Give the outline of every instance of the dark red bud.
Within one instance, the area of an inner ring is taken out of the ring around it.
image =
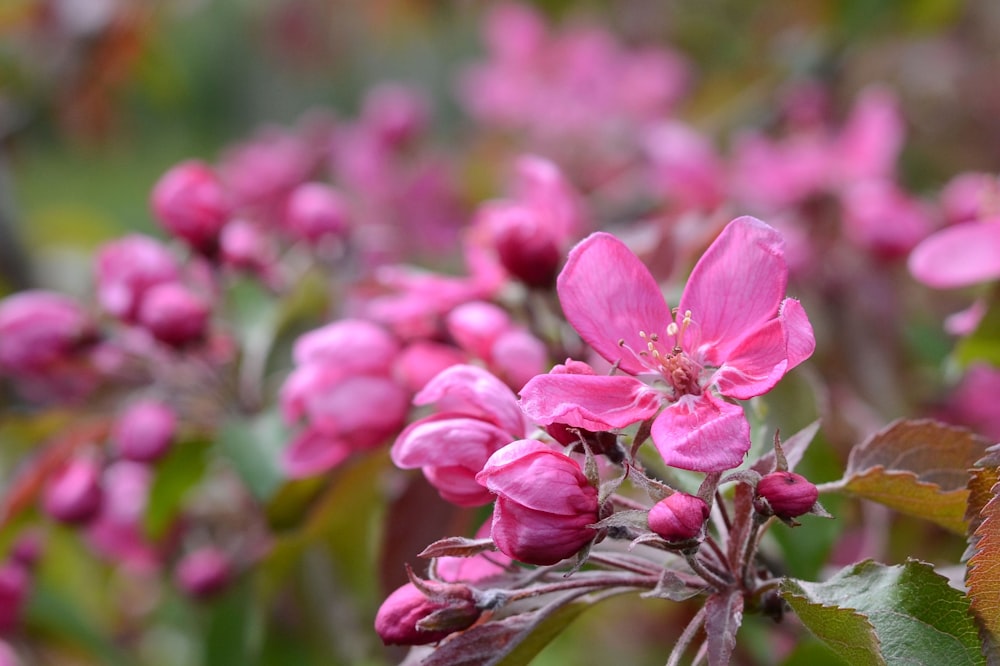
[[[657,503],[650,511],[647,519],[650,529],[669,542],[681,542],[693,539],[700,535],[704,524],[710,513],[710,509],[706,502],[700,498],[686,493],[674,493]]]
[[[786,519],[797,517],[810,511],[817,501],[818,493],[816,486],[800,475],[785,471],[776,471],[765,476],[757,483],[754,507],[757,512],[763,515],[774,515]]]
[[[467,585],[438,583],[433,581],[423,581],[428,593],[420,590],[412,583],[405,584],[388,596],[381,606],[376,616],[374,625],[377,633],[386,645],[422,645],[436,642],[455,632],[466,629],[477,621],[482,611],[476,604],[472,590]]]
[[[139,311],[139,323],[157,339],[171,346],[180,347],[203,339],[208,323],[210,309],[205,300],[179,283],[169,283],[156,286],[145,295]]]
[[[78,459],[71,461],[50,478],[44,490],[43,503],[46,513],[60,522],[76,524],[86,523],[97,515],[103,505],[103,490],[100,484],[101,469],[96,462],[86,459]]]

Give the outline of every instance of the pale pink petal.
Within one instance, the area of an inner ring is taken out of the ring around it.
[[[295,363],[301,365],[315,362],[337,366],[347,374],[363,373],[368,374],[381,374],[387,372],[399,350],[399,343],[391,334],[379,325],[361,319],[343,319],[305,333],[296,340],[293,349]]]
[[[521,409],[535,422],[544,425],[559,423],[594,431],[625,427],[655,415],[660,406],[662,398],[658,391],[631,377],[566,374],[547,374],[534,377],[521,390]]]
[[[655,445],[667,465],[692,471],[711,472],[728,470],[739,466],[750,447],[750,429],[742,408],[707,393],[698,396],[687,396],[663,411],[653,424],[651,433]]]
[[[730,222],[706,251],[694,268],[680,300],[679,313],[690,311],[698,335],[695,340],[684,339],[681,344],[689,352],[696,351],[691,346],[695,344],[711,365],[720,365],[748,331],[758,329],[768,320],[774,317],[785,294],[787,279],[787,268],[784,257],[784,242],[779,232],[756,218],[744,216]]]
[[[487,371],[477,366],[464,364],[449,367],[430,380],[422,390],[414,397],[413,402],[418,405],[435,404],[440,411],[455,412],[488,420],[509,433],[519,436],[526,432],[527,422],[518,405],[513,391],[499,379]]]
[[[489,359],[492,347],[498,337],[511,328],[512,324],[510,317],[504,309],[492,303],[481,301],[474,301],[458,306],[447,315],[446,326],[449,333],[454,340],[462,349],[480,359]]]
[[[625,244],[610,234],[598,232],[585,239],[572,250],[557,282],[558,294],[567,319],[587,343],[609,362],[620,361],[619,368],[636,375],[647,370],[640,360],[619,345],[622,339],[628,347],[638,352],[646,349],[647,343],[639,336],[639,332],[663,335],[672,318],[658,285],[648,270]]]
[[[429,380],[448,367],[466,362],[468,359],[466,354],[453,346],[442,343],[425,340],[419,340],[406,346],[395,360],[394,375],[403,386],[413,393],[417,393],[424,388]]]
[[[953,313],[945,318],[944,323],[944,330],[951,335],[960,336],[971,335],[978,327],[986,313],[988,306],[987,302],[983,299],[977,299],[966,309]]]
[[[931,287],[940,288],[952,288],[963,287],[993,280],[1000,277],[1000,219],[993,218],[987,221],[967,223],[945,228],[924,239],[910,254],[908,264],[910,271],[916,279]]]
[[[348,378],[311,395],[306,399],[306,408],[310,423],[315,428],[333,437],[344,438],[356,449],[367,448],[380,444],[384,439],[403,426],[408,410],[408,394],[393,381],[380,377],[359,376]]]
[[[491,366],[512,388],[519,389],[534,376],[544,373],[549,368],[548,352],[544,343],[528,330],[517,328],[503,333],[495,342],[491,351]]]
[[[739,399],[747,399],[763,394],[772,388],[786,372],[787,366],[786,335],[783,323],[776,317],[760,328],[743,338],[737,346],[731,350],[725,362],[714,375],[712,380],[722,395]]]
[[[509,433],[486,421],[450,413],[426,417],[407,426],[397,438],[391,449],[391,457],[396,466],[404,469],[431,466],[462,466],[479,471],[491,454],[512,441],[517,436]]]
[[[796,299],[786,298],[782,303],[779,312],[779,318],[783,321],[786,334],[787,356],[788,362],[786,372],[797,366],[811,356],[815,350],[816,344],[814,333],[811,324],[805,311],[800,302]]]
[[[334,468],[349,456],[352,451],[351,447],[342,441],[330,437],[312,429],[307,429],[294,438],[282,454],[282,466],[286,474],[291,478],[303,478],[320,474]]]

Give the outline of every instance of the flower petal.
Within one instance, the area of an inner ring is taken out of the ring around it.
[[[909,256],[908,267],[915,278],[929,286],[937,288],[954,288],[968,286],[1000,278],[1000,218],[985,221],[965,223],[942,229],[923,240]]]
[[[662,398],[658,391],[629,376],[610,376],[567,374],[547,374],[534,377],[521,390],[521,409],[534,421],[542,425],[560,423],[593,431],[599,431],[627,426],[655,415],[660,406]]]
[[[787,371],[787,357],[785,328],[782,321],[776,318],[742,339],[737,346],[730,351],[724,363],[713,376],[713,381],[722,395],[739,399],[747,399],[763,394],[772,388]]]
[[[555,515],[571,516],[587,512],[597,512],[597,491],[588,482],[580,466],[575,460],[536,440],[520,440],[509,444],[493,454],[476,477],[477,481],[488,489],[525,507]]]
[[[756,218],[744,216],[730,222],[706,251],[694,268],[680,301],[679,312],[690,311],[698,332],[697,340],[684,339],[682,345],[687,352],[699,351],[710,365],[720,365],[748,331],[758,329],[768,320],[774,317],[785,294],[788,271],[784,256],[784,241],[779,232]]]
[[[490,421],[499,427],[516,436],[525,434],[527,427],[525,418],[517,404],[516,397],[511,389],[493,374],[477,366],[462,364],[447,368],[431,379],[413,399],[414,404],[421,405],[435,403],[439,411],[456,412]]]
[[[328,436],[314,429],[306,429],[293,439],[282,454],[282,466],[285,473],[291,478],[304,478],[321,474],[337,466],[351,454],[352,448],[347,443]]]
[[[796,299],[786,298],[782,303],[779,313],[779,317],[784,323],[786,338],[788,364],[785,373],[809,358],[815,350],[816,344],[814,333],[810,322],[800,302]]]
[[[619,368],[636,375],[647,370],[640,360],[619,345],[620,340],[635,351],[645,350],[647,343],[639,335],[640,331],[662,335],[672,318],[659,286],[646,267],[625,244],[610,234],[599,232],[591,235],[574,247],[557,281],[557,290],[566,318],[588,344],[610,363],[619,362]]]
[[[391,449],[391,457],[396,466],[405,469],[429,466],[461,466],[478,472],[492,453],[514,440],[514,436],[489,422],[452,413],[431,415],[407,426],[395,441]]]
[[[688,396],[664,410],[653,424],[651,433],[654,443],[667,465],[692,471],[711,472],[728,470],[739,466],[750,447],[750,428],[741,406],[723,401],[708,392],[698,396]]]

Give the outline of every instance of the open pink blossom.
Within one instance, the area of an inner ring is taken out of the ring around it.
[[[606,376],[584,373],[559,373],[536,376],[521,390],[521,404],[526,414],[540,424],[562,423],[597,431],[624,427],[653,417],[652,440],[668,465],[696,471],[719,471],[738,466],[749,447],[749,426],[741,407],[722,398],[747,399],[768,392],[783,375],[811,355],[815,346],[812,328],[799,301],[785,297],[787,277],[782,236],[770,226],[752,217],[741,217],[730,222],[696,265],[674,316],[650,272],[622,242],[607,233],[594,233],[574,248],[558,280],[558,294],[568,321],[598,353],[626,374]]]

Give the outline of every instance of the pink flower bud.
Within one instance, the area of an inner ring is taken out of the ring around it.
[[[299,185],[289,196],[286,212],[286,224],[291,232],[304,240],[315,243],[326,236],[342,237],[350,226],[350,212],[348,202],[339,192],[330,186],[315,182]]]
[[[183,557],[177,565],[175,572],[175,579],[179,588],[192,597],[198,599],[207,599],[217,594],[227,587],[231,580],[233,573],[230,558],[222,551],[216,547],[208,546],[189,553]]]
[[[172,235],[185,241],[195,250],[207,254],[215,253],[219,234],[229,216],[230,206],[227,194],[219,177],[208,165],[199,161],[186,161],[175,166],[166,172],[154,186],[151,197],[151,205],[154,213],[164,228]]]
[[[96,334],[95,326],[87,313],[75,300],[61,294],[39,290],[19,292],[0,301],[0,369],[20,375],[44,372],[74,354],[81,345],[92,340]]]
[[[511,318],[504,309],[491,303],[480,301],[472,301],[456,307],[448,314],[446,322],[448,331],[462,349],[480,359],[489,360],[492,355],[492,348],[497,339],[512,326]]]
[[[83,458],[72,459],[62,468],[49,478],[43,492],[43,509],[53,518],[62,522],[76,524],[86,523],[98,514],[103,502],[103,491],[101,485],[101,470],[95,461]]]
[[[464,630],[476,622],[481,613],[475,602],[472,591],[467,585],[439,583],[432,581],[423,581],[431,596],[418,589],[413,583],[407,583],[396,590],[385,599],[378,611],[374,622],[375,630],[386,645],[422,645],[436,642],[455,632]]]
[[[18,537],[11,549],[10,555],[13,562],[18,564],[27,569],[32,569],[42,554],[43,548],[43,538],[40,532],[33,530],[29,530]]]
[[[525,206],[513,205],[493,206],[490,211],[494,245],[501,263],[509,273],[530,287],[549,288],[554,284],[562,257],[558,239],[539,216],[538,212]]]
[[[492,455],[475,479],[496,495],[491,534],[498,549],[506,555],[525,563],[543,565],[554,564],[575,554],[598,534],[590,525],[598,522],[598,502],[596,489],[591,485],[576,461],[536,440],[519,440],[507,445]]]
[[[207,328],[210,311],[209,305],[202,298],[186,287],[178,283],[167,283],[155,287],[146,294],[139,311],[139,323],[157,339],[171,346],[180,347],[203,339]]]
[[[152,462],[162,457],[171,447],[176,433],[177,417],[172,408],[161,402],[153,400],[145,400],[131,404],[118,418],[111,433],[111,439],[120,455],[126,459],[141,462]]]
[[[364,124],[388,147],[398,147],[404,145],[423,131],[427,124],[428,112],[428,103],[419,89],[413,88],[398,84],[389,83],[376,86],[366,96],[361,114]]]
[[[176,281],[179,275],[179,265],[169,250],[157,240],[140,234],[134,234],[103,245],[97,256],[96,265],[97,297],[102,308],[111,315],[125,321],[134,322],[145,291],[158,284]]]
[[[0,634],[8,633],[16,628],[19,622],[22,608],[27,598],[30,582],[30,578],[26,569],[16,562],[8,562],[0,566]],[[0,661],[0,666],[4,663]]]
[[[794,518],[810,511],[818,499],[818,491],[816,486],[800,475],[786,471],[777,471],[764,476],[757,484],[754,505],[756,511],[764,515],[774,515],[784,519]]]
[[[259,271],[269,268],[274,262],[274,249],[269,238],[260,227],[245,219],[236,219],[227,223],[220,233],[220,249],[223,261],[228,265],[234,268],[250,271]]]
[[[677,492],[660,501],[649,510],[648,523],[651,530],[669,542],[681,542],[693,539],[699,536],[710,512],[710,508],[701,498],[685,493]]]

